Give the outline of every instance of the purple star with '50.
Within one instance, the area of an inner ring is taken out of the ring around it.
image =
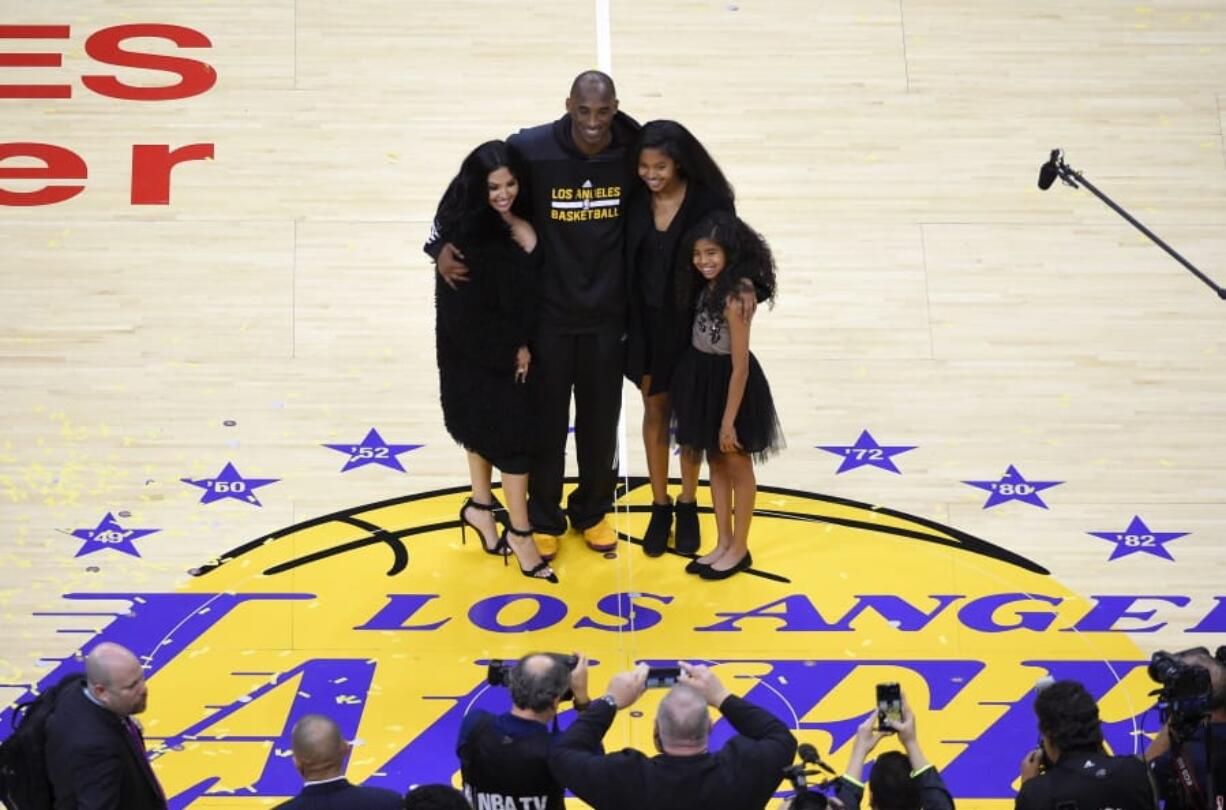
[[[370,464],[376,464],[402,472],[407,472],[398,459],[397,455],[425,446],[418,444],[387,444],[376,429],[372,427],[360,444],[324,444],[323,446],[346,454],[350,457],[341,471],[341,473]]]
[[[1116,547],[1108,559],[1109,562],[1135,553],[1146,553],[1166,560],[1175,561],[1164,545],[1171,541],[1190,534],[1186,532],[1153,532],[1139,516],[1134,516],[1128,527],[1122,532],[1086,532],[1092,536],[1116,543]]]
[[[134,546],[133,541],[162,530],[158,529],[126,529],[119,524],[112,513],[108,512],[94,529],[82,528],[72,530],[71,535],[85,542],[74,556],[79,557],[106,549],[110,549],[140,558],[141,556]]]
[[[1038,495],[1041,491],[1065,483],[1061,481],[1027,481],[1012,463],[998,481],[964,481],[963,483],[988,491],[990,494],[982,509],[986,509],[1013,500],[1030,504],[1045,509],[1049,508]]]
[[[893,456],[915,449],[918,446],[884,446],[880,445],[866,428],[860,435],[854,444],[849,446],[817,446],[817,448],[844,458],[835,474],[839,474],[865,466],[871,466],[898,474],[902,474],[892,460]]]
[[[229,498],[261,507],[262,505],[254,493],[255,489],[279,481],[280,479],[262,479],[242,477],[232,463],[228,462],[217,477],[195,480],[183,477],[180,481],[206,490],[199,503],[207,504]]]

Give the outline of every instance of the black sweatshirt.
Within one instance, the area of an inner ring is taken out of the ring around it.
[[[622,215],[624,196],[629,190],[627,151],[632,148],[638,124],[620,112],[613,121],[611,143],[601,154],[586,157],[573,143],[569,115],[551,123],[525,129],[510,137],[507,143],[529,167],[528,187],[532,196],[532,221],[545,247],[545,268],[540,289],[541,325],[550,332],[587,333],[624,330],[625,311],[625,281],[622,257],[624,230]]]
[[[792,760],[798,744],[786,726],[770,713],[734,695],[726,698],[719,708],[724,717],[738,733],[717,752],[686,756],[657,755],[651,758],[632,748],[604,755],[600,744],[617,712],[604,700],[594,701],[555,742],[549,762],[557,780],[597,810],[721,810],[751,810],[765,807],[782,779],[782,771]]]

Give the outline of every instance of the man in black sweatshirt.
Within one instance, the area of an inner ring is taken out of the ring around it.
[[[633,704],[643,692],[648,667],[614,676],[605,695],[593,701],[552,746],[550,765],[559,782],[596,810],[749,810],[764,808],[782,779],[784,767],[791,763],[798,744],[788,728],[772,714],[730,693],[707,667],[682,663],[683,679],[660,702],[653,732],[659,754],[653,758],[631,748],[605,755],[601,744],[618,711]],[[708,750],[711,723],[707,707],[717,708],[737,732],[717,753]]]
[[[529,512],[539,550],[547,559],[557,552],[557,541],[569,524],[582,532],[589,547],[599,552],[616,548],[616,535],[605,515],[611,511],[616,480],[617,425],[620,411],[626,300],[622,253],[623,234],[622,201],[631,179],[625,154],[631,149],[639,125],[619,110],[613,80],[603,72],[587,71],[575,78],[566,102],[567,114],[557,121],[526,129],[508,138],[508,144],[527,167],[533,222],[546,255],[539,287],[541,303],[530,371],[538,392],[538,452],[531,470]],[[449,283],[463,282],[467,269],[445,234],[434,233],[424,249],[436,258],[438,271]],[[575,401],[575,438],[579,481],[562,512],[561,501],[572,390]]]

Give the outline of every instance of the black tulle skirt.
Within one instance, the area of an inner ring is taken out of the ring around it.
[[[677,443],[688,455],[719,454],[719,430],[726,404],[731,370],[730,355],[708,354],[690,347],[682,354],[673,372],[670,388],[673,426]],[[785,443],[768,382],[756,358],[750,352],[748,377],[744,395],[734,423],[738,439],[744,451],[760,463],[784,447]]]

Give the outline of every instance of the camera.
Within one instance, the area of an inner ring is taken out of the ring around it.
[[[1210,672],[1203,666],[1185,663],[1175,656],[1165,651],[1157,651],[1152,657],[1147,671],[1150,678],[1162,687],[1150,694],[1156,695],[1163,718],[1177,737],[1187,738],[1209,713],[1212,691]]]
[[[490,686],[499,687],[509,687],[511,673],[518,664],[520,659],[489,659],[487,670],[487,682]],[[579,660],[578,656],[572,654],[552,653],[541,653],[552,658],[566,667],[568,671],[572,671],[577,667]],[[573,697],[573,693],[568,689],[561,699],[570,701]]]

